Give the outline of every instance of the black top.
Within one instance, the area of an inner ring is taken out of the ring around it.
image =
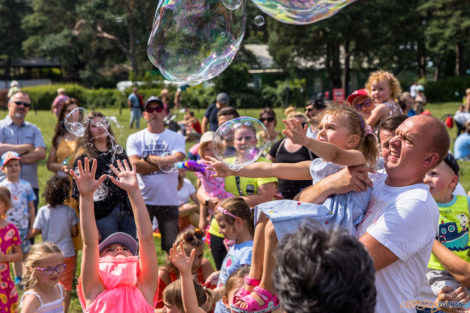
[[[110,214],[115,207],[119,204],[122,203],[125,210],[131,211],[129,200],[126,191],[117,186],[107,177],[103,183],[107,190],[107,195],[103,200],[94,202],[95,219],[100,219],[105,217]],[[129,162],[126,152],[124,151],[120,154],[115,154],[111,152],[98,152],[97,163],[97,169],[95,177],[97,179],[103,174],[116,176],[110,169],[109,165],[112,164],[117,168],[117,160],[126,160]],[[73,180],[72,198],[79,199],[79,192],[75,182]],[[78,160],[82,160],[82,165],[86,156],[85,153],[76,159],[74,163],[74,170],[78,165]],[[91,169],[92,160],[90,160],[90,167]]]
[[[295,163],[308,160],[312,160],[318,157],[303,146],[300,149],[293,153],[288,152],[285,148],[284,145],[285,138],[275,143],[271,148],[269,152],[270,156],[276,159],[276,163]],[[312,180],[290,180],[278,179],[278,189],[285,199],[292,199],[303,189],[308,186],[312,185]]]
[[[207,109],[204,115],[204,117],[208,118],[209,124],[209,128],[208,130],[216,132],[218,128],[218,121],[217,114],[220,109],[216,106],[216,103],[212,103]]]

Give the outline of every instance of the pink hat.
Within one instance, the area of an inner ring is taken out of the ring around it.
[[[365,96],[369,97],[369,95],[366,89],[360,89],[355,91],[350,95],[348,96],[347,101],[348,103],[352,104],[355,98],[359,96]]]
[[[0,166],[2,167],[6,165],[10,160],[15,159],[19,160],[21,159],[19,154],[17,152],[13,151],[6,151],[1,157]]]

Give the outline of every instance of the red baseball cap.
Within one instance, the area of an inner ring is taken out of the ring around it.
[[[348,103],[352,104],[355,98],[359,96],[365,96],[369,97],[369,95],[366,89],[360,89],[355,91],[350,95],[348,96],[347,101]]]

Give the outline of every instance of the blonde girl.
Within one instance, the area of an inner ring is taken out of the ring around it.
[[[321,220],[327,224],[331,223],[338,224],[354,233],[356,224],[363,216],[369,197],[369,192],[364,193],[353,193],[349,196],[336,196],[327,199],[323,205],[318,205],[296,202],[287,200],[265,203],[257,206],[255,214],[257,221],[254,239],[252,266],[243,286],[235,296],[231,308],[238,312],[257,312],[267,310],[276,310],[279,306],[279,302],[274,292],[271,275],[275,263],[272,253],[277,245],[278,241],[282,236],[295,230],[300,222],[307,218],[313,218]],[[287,128],[282,132],[295,143],[304,145],[321,158],[313,160],[290,164],[286,163],[257,163],[249,165],[239,171],[237,175],[250,177],[255,176],[261,177],[274,176],[284,179],[298,180],[313,179],[314,183],[325,177],[335,173],[345,166],[367,164],[374,166],[377,155],[377,144],[370,128],[366,126],[364,120],[361,115],[349,108],[334,108],[323,111],[319,117],[318,135],[317,139],[311,139],[306,137],[307,126],[302,128],[301,123],[294,119],[285,122]],[[219,176],[234,175],[225,165],[211,158],[212,165]],[[362,189],[358,185],[357,192]]]
[[[195,256],[192,264],[191,273],[196,276],[197,283],[204,284],[209,276],[213,271],[211,264],[207,259],[203,258],[204,248],[204,239],[205,233],[201,230],[195,230],[191,229],[181,233],[177,237],[173,247],[179,246],[181,243],[187,255],[190,255],[193,249],[195,252]],[[156,308],[163,308],[163,300],[162,295],[164,291],[170,283],[178,279],[180,275],[178,268],[169,259],[167,263],[160,267],[158,275],[158,287],[157,291],[158,297]]]
[[[26,272],[23,278],[25,289],[21,302],[21,313],[44,312],[57,313],[64,312],[64,290],[62,285],[58,283],[61,275],[64,271],[66,267],[61,250],[55,244],[48,242],[44,242],[32,246],[32,247],[26,258],[25,262]]]
[[[248,276],[250,269],[250,265],[244,265],[239,267],[236,271],[231,274],[227,280],[222,300],[226,308],[232,313],[236,312],[230,309],[230,303],[233,303],[233,299],[236,292],[239,289],[243,286],[245,277]]]
[[[397,99],[401,92],[401,87],[397,78],[391,73],[382,70],[371,73],[365,86],[370,96],[374,102],[375,106],[367,120],[368,125],[374,128],[377,126],[384,117],[402,115],[403,113],[400,107],[394,99]]]
[[[6,187],[0,186],[0,257],[0,308],[0,312],[17,312],[18,302],[18,294],[17,296],[15,285],[11,278],[10,271],[10,262],[17,262],[22,261],[23,257],[21,246],[21,240],[18,230],[14,224],[6,221],[6,212],[11,206],[11,196],[10,192]]]

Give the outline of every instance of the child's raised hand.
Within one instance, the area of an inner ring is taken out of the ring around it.
[[[110,176],[111,181],[119,187],[123,189],[128,192],[134,191],[139,189],[136,173],[135,165],[129,166],[127,160],[121,161],[122,160],[117,160],[118,169],[112,165],[109,166],[113,172],[118,178],[118,180],[112,176]]]
[[[213,169],[216,173],[216,174],[212,176],[223,177],[233,176],[234,174],[232,170],[225,164],[217,159],[209,156],[207,156],[207,164],[209,164],[211,169]]]
[[[171,262],[178,270],[181,274],[187,274],[187,273],[191,274],[193,261],[194,261],[195,253],[195,249],[192,249],[191,253],[189,257],[187,256],[183,246],[182,242],[178,245],[173,246],[170,250],[170,256],[169,258]]]
[[[75,171],[71,170],[70,171],[71,176],[73,177],[77,185],[80,195],[84,197],[89,197],[89,196],[93,197],[93,195],[96,190],[102,183],[106,179],[107,175],[102,175],[97,181],[95,178],[97,166],[97,159],[93,160],[92,167],[90,171],[90,165],[88,157],[85,157],[84,161],[85,165],[83,167],[81,160],[78,161],[78,169],[79,175],[76,174]]]
[[[285,123],[286,128],[281,132],[290,139],[293,143],[303,145],[305,144],[306,134],[308,127],[308,125],[302,126],[301,122],[298,119],[292,118],[288,120],[283,120],[284,125]]]

